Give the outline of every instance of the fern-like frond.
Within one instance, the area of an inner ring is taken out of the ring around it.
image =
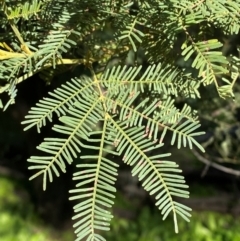
[[[194,139],[195,136],[204,134],[204,132],[194,132],[201,126],[197,120],[196,115],[189,106],[185,105],[181,111],[174,106],[174,101],[171,97],[157,96],[151,98],[147,97],[142,100],[140,97],[140,89],[144,92],[143,84],[148,83],[146,86],[151,90],[153,89],[162,93],[164,90],[161,80],[159,81],[158,77],[150,72],[152,71],[147,70],[140,81],[132,81],[139,69],[130,69],[124,75],[119,67],[115,71],[113,70],[102,79],[105,86],[108,86],[108,90],[105,97],[107,110],[114,114],[117,113],[121,121],[126,121],[131,126],[140,126],[145,125],[147,134],[156,141],[158,140],[162,142],[167,132],[170,131],[173,133],[171,144],[177,143],[178,148],[189,146],[191,149],[195,144],[201,151],[205,152],[200,144]],[[114,87],[112,83],[111,83],[116,75],[118,80]],[[152,77],[149,82],[147,74]],[[142,86],[138,87],[142,80]],[[161,130],[162,132],[161,137],[159,134]],[[153,79],[156,76],[156,81]],[[156,69],[154,73],[157,73]],[[108,74],[111,71],[107,71]]]
[[[189,187],[183,183],[185,183],[183,176],[174,174],[182,171],[178,169],[178,164],[162,159],[170,155],[170,153],[151,155],[147,153],[156,150],[164,144],[159,144],[155,145],[144,133],[144,127],[128,127],[126,122],[113,122],[113,126],[118,131],[115,140],[118,144],[116,149],[121,154],[123,154],[123,160],[127,165],[133,166],[132,173],[133,176],[138,175],[139,180],[143,182],[143,187],[152,194],[156,194],[156,206],[162,211],[163,221],[172,211],[175,228],[175,232],[178,232],[177,215],[179,215],[187,221],[190,216],[189,212],[191,209],[173,200],[173,196],[188,198],[190,192],[183,190]]]
[[[7,18],[11,20],[12,19],[14,19],[23,18],[28,20],[33,15],[37,15],[37,13],[41,11],[41,6],[45,4],[45,2],[40,0],[33,0],[31,3],[27,2],[26,2],[22,4],[18,4],[15,6],[11,8],[8,8]]]
[[[138,24],[143,24],[139,22],[138,22],[136,18],[131,25],[127,26],[126,27],[127,30],[122,31],[120,35],[119,40],[121,40],[128,39],[130,42],[134,51],[136,52],[137,51],[137,47],[135,43],[135,42],[142,43],[142,39],[145,36],[143,32],[136,28],[137,23]]]
[[[36,65],[36,67],[40,67],[46,62],[50,60],[52,63],[54,69],[56,65],[56,60],[62,58],[62,53],[65,53],[69,51],[72,47],[76,45],[76,42],[69,38],[71,34],[80,36],[80,33],[76,31],[72,30],[64,30],[62,31],[51,31],[50,33],[44,41],[44,44],[39,45],[39,50],[37,54],[38,57],[41,57],[41,59]]]
[[[240,60],[238,57],[234,56],[230,56],[229,59],[229,67],[228,65],[229,72],[229,76],[222,77],[221,79],[224,84],[218,89],[219,92],[221,97],[226,98],[230,97],[235,98],[233,91],[233,88],[235,84],[239,77]],[[239,49],[238,50],[239,52]]]
[[[116,106],[120,106],[120,120],[125,122],[131,126],[140,126],[145,125],[147,135],[152,138],[156,141],[163,142],[165,136],[168,130],[173,133],[171,143],[173,146],[177,141],[177,147],[179,148],[189,146],[191,150],[194,145],[204,152],[203,148],[193,137],[204,134],[204,132],[196,132],[196,129],[200,127],[200,125],[198,121],[191,119],[187,119],[189,113],[190,107],[185,106],[182,111],[182,112],[173,106],[173,101],[169,98],[166,100],[160,100],[156,99],[153,101],[151,101],[147,98],[145,99],[136,106],[132,106],[133,101],[136,99],[140,92],[132,93],[125,89],[120,98],[115,101],[109,98],[108,106],[113,109],[113,113],[115,112]],[[161,130],[162,132],[161,137],[159,134]],[[142,108],[143,105],[146,108]]]
[[[214,2],[207,0],[209,1],[202,1],[200,4],[192,3],[193,11],[202,15],[205,18],[205,22],[206,20],[212,23],[219,28],[220,26],[224,30],[225,34],[237,34],[239,31],[240,22],[238,9],[240,8],[240,2],[238,1],[226,1],[228,0],[214,1]],[[189,4],[189,1],[184,1],[188,4]]]
[[[219,86],[217,80],[217,76],[219,75],[228,73],[228,70],[222,65],[226,65],[227,63],[226,57],[222,55],[222,52],[218,51],[214,51],[212,50],[219,49],[222,45],[218,40],[214,39],[210,40],[196,43],[192,43],[187,47],[186,43],[182,45],[182,50],[183,48],[182,55],[184,56],[184,60],[186,61],[195,54],[196,54],[196,56],[193,61],[191,66],[199,70],[199,74],[198,77],[201,77],[204,84],[208,85],[214,82],[216,86],[217,90]]]
[[[141,91],[143,93],[148,91],[169,96],[173,95],[178,96],[182,94],[187,97],[195,98],[200,97],[199,89],[200,83],[194,80],[187,74],[183,74],[183,72],[176,68],[172,68],[170,65],[165,66],[160,63],[157,65],[153,64],[148,67],[142,75],[141,70],[142,66],[136,67],[131,67],[127,69],[127,66],[121,67],[122,66],[115,67],[106,70],[101,77],[101,80],[106,87],[108,88],[117,90],[119,87],[119,91],[127,86],[131,92]],[[118,80],[119,85],[116,85],[116,80]],[[141,75],[139,79],[137,78],[141,74]]]
[[[18,89],[17,91],[16,86],[15,84],[11,84],[13,85],[10,85],[8,89],[8,93],[9,97],[10,97],[8,101],[5,105],[3,109],[4,112],[9,106],[10,105],[15,103],[15,99],[17,95],[17,94]]]
[[[16,52],[16,57],[13,56],[3,62],[1,62],[0,67],[0,79],[4,79],[4,80],[9,82],[17,79],[18,76],[24,72],[29,72],[33,70],[34,68],[34,56],[27,56],[22,54],[23,56],[18,57]],[[2,56],[8,58],[8,54]],[[10,53],[9,51],[9,56],[10,54],[14,55],[15,53]],[[1,58],[1,52],[0,54],[0,60]]]
[[[114,140],[114,136],[117,134],[116,131],[108,120],[108,115],[106,115],[103,121],[103,126],[101,131],[92,132],[91,135],[97,135],[96,139],[93,137],[88,139],[88,144],[82,146],[92,151],[87,155],[81,156],[81,159],[86,159],[88,160],[86,164],[80,164],[76,166],[81,169],[74,174],[73,180],[80,180],[76,187],[77,188],[69,192],[75,195],[71,197],[70,200],[79,200],[78,204],[74,206],[74,212],[77,213],[73,218],[75,220],[80,218],[81,219],[74,224],[75,232],[77,235],[76,241],[86,238],[89,240],[105,240],[102,236],[98,234],[99,230],[109,231],[110,222],[113,217],[109,209],[113,206],[114,193],[116,190],[114,186],[116,180],[118,163],[117,165],[114,160],[110,160],[108,155],[115,155],[119,154],[111,149]]]
[[[64,125],[54,125],[53,130],[59,133],[67,135],[67,138],[45,138],[47,139],[36,148],[48,154],[47,156],[34,156],[29,158],[27,162],[34,163],[29,169],[40,169],[40,171],[33,175],[30,179],[32,179],[42,174],[43,174],[43,189],[46,189],[47,180],[52,181],[53,174],[51,173],[54,172],[59,177],[59,173],[57,167],[62,171],[65,172],[65,162],[72,164],[73,158],[77,158],[77,153],[80,152],[81,138],[87,140],[90,132],[94,129],[95,126],[102,117],[101,114],[102,107],[99,101],[92,94],[92,98],[88,98],[88,101],[81,99],[75,103],[74,107],[71,107],[68,111],[69,116],[64,116],[59,119]]]
[[[54,112],[60,117],[66,114],[68,109],[77,101],[80,99],[86,89],[91,87],[93,83],[91,79],[83,75],[80,79],[76,78],[69,82],[63,85],[59,88],[55,89],[53,93],[48,94],[54,98],[51,98],[48,97],[41,100],[36,105],[36,107],[32,107],[28,114],[25,118],[26,120],[21,123],[27,125],[23,130],[27,130],[32,127],[36,126],[39,133],[41,127],[46,125],[46,120],[52,121],[52,116]]]

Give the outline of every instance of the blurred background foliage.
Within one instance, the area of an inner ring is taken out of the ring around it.
[[[73,240],[73,235],[71,231],[60,232],[50,228],[43,224],[43,221],[39,217],[34,211],[33,204],[30,202],[28,193],[21,184],[11,179],[7,178],[3,176],[0,176],[0,240],[3,241],[58,241]]]
[[[180,234],[175,234],[172,230],[172,221],[170,217],[163,222],[158,212],[152,207],[146,206],[142,207],[134,219],[119,216],[122,209],[125,212],[131,212],[136,211],[136,206],[131,202],[126,200],[125,195],[118,194],[116,199],[115,212],[115,217],[112,222],[111,231],[107,233],[106,238],[110,241],[191,241],[195,240],[200,241],[240,241],[240,235],[239,229],[240,223],[240,219],[228,214],[221,214],[214,212],[194,212],[190,224],[179,219]],[[1,241],[64,241],[73,240],[74,236],[71,228],[60,230],[52,227],[48,224],[44,224],[43,220],[34,211],[34,206],[29,199],[27,191],[22,184],[6,177],[0,176],[0,235]],[[210,188],[206,190],[202,187],[198,186],[198,190],[202,190],[205,195],[213,192]]]
[[[175,234],[172,230],[172,220],[169,219],[164,223],[156,212],[152,212],[146,207],[141,210],[139,214],[137,221],[128,222],[128,220],[121,218],[117,218],[113,220],[112,227],[112,231],[108,233],[107,240],[116,241],[122,241],[126,240],[131,241],[177,241],[181,240],[186,241],[191,241],[195,240],[200,241],[223,241],[227,240],[236,241],[240,240],[240,235],[239,231],[240,219],[235,219],[229,215],[221,215],[217,213],[211,212],[194,212],[190,224],[183,222],[179,220],[179,227],[181,231],[179,234]]]

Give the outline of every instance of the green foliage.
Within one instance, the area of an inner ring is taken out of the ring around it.
[[[0,194],[0,225],[1,227],[0,232],[0,236],[2,241],[15,241],[13,240],[22,241],[27,241],[25,240],[34,241],[47,241],[62,240],[53,238],[50,229],[43,226],[38,218],[35,214],[32,206],[29,201],[23,193],[26,192],[22,186],[18,183],[3,177],[0,177],[0,187],[1,185]],[[22,192],[22,196],[20,195]]]
[[[126,240],[131,241],[176,241],[180,240],[189,241],[195,240],[206,241],[215,241],[232,240],[236,241],[240,239],[239,228],[240,220],[233,217],[229,215],[224,214],[220,214],[212,212],[194,212],[191,219],[191,223],[189,224],[181,220],[179,221],[179,225],[181,229],[181,233],[175,234],[170,231],[171,227],[171,220],[167,219],[163,226],[160,222],[159,216],[157,212],[152,213],[148,208],[144,208],[139,214],[136,221],[130,221],[126,219],[117,217],[113,220],[112,225],[112,231],[106,234],[109,241],[122,241]]]
[[[13,103],[17,92],[17,84],[37,73],[48,83],[54,80],[54,76],[83,64],[90,72],[89,76],[79,75],[71,79],[66,79],[66,83],[31,108],[24,122],[25,130],[34,127],[40,132],[42,127],[52,120],[54,113],[59,117],[60,124],[54,125],[53,129],[59,137],[46,138],[37,148],[42,151],[43,156],[34,156],[29,158],[30,165],[29,169],[37,171],[30,179],[42,175],[44,190],[48,181],[53,182],[54,175],[59,176],[60,172],[66,172],[66,165],[74,162],[80,156],[82,162],[75,164],[79,170],[73,174],[73,179],[78,181],[75,189],[70,191],[72,195],[70,200],[78,200],[78,204],[73,208],[76,214],[72,219],[79,219],[74,225],[78,240],[106,240],[99,234],[99,230],[108,230],[112,216],[109,210],[113,204],[116,178],[120,159],[132,168],[132,175],[136,175],[150,195],[155,195],[157,207],[161,210],[164,219],[171,213],[174,221],[175,231],[178,232],[178,216],[189,222],[190,208],[174,200],[175,196],[187,198],[189,194],[183,177],[175,173],[182,172],[175,162],[165,160],[170,154],[161,151],[167,135],[172,135],[171,144],[181,148],[197,148],[203,152],[203,148],[195,139],[204,133],[197,130],[200,126],[196,112],[186,103],[188,98],[195,99],[201,97],[199,87],[214,84],[219,96],[223,98],[233,97],[233,87],[238,77],[238,56],[233,61],[226,58],[222,52],[221,37],[215,35],[217,31],[223,34],[236,34],[239,30],[239,1],[199,1],[187,0],[179,2],[175,0],[165,1],[151,0],[145,1],[103,0],[73,1],[53,0],[23,1],[19,3],[12,1],[2,0],[0,16],[1,31],[0,36],[0,92],[8,92],[10,99],[4,106],[4,110]],[[197,76],[181,68],[177,63],[181,58],[197,71]],[[177,108],[175,100],[183,97],[185,103],[182,108]],[[149,66],[145,69],[140,63],[149,62]],[[141,51],[145,52],[142,58]]]
[[[128,212],[138,214],[132,219],[127,219],[116,215],[112,223],[112,231],[107,233],[107,239],[110,241],[122,241],[126,240],[131,241],[176,241],[180,240],[189,241],[195,240],[208,241],[215,241],[232,240],[236,241],[240,239],[239,229],[240,219],[231,215],[219,213],[203,211],[199,212],[192,212],[191,223],[187,223],[183,220],[179,220],[179,226],[182,231],[178,234],[171,232],[172,221],[168,218],[162,226],[159,214],[155,210],[151,210],[146,206],[137,211],[135,205],[125,199],[122,195],[118,195],[116,201],[115,205],[121,215],[121,210],[124,210],[124,213]],[[205,186],[198,186],[194,185],[195,190],[200,189],[201,197],[206,194]],[[208,197],[212,195],[212,190],[208,193]],[[198,197],[199,193],[197,193]]]

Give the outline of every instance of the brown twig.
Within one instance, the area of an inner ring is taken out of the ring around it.
[[[203,156],[199,154],[196,150],[192,149],[192,151],[195,157],[200,161],[206,164],[207,167],[211,166],[219,170],[232,175],[240,176],[240,171],[232,169],[232,168],[225,167],[216,163],[213,162],[207,159]],[[204,175],[206,174],[205,172]]]

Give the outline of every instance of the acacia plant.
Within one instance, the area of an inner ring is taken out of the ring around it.
[[[0,92],[8,92],[10,101],[1,104],[4,110],[13,103],[17,92],[17,85],[31,76],[37,74],[48,83],[55,81],[57,75],[84,66],[90,74],[80,74],[65,80],[65,84],[51,92],[48,97],[42,99],[31,109],[23,122],[24,130],[35,127],[39,133],[42,127],[51,123],[54,114],[59,118],[59,123],[52,126],[58,137],[46,137],[37,148],[42,151],[42,156],[33,156],[28,159],[29,168],[35,172],[31,178],[42,177],[44,191],[50,181],[65,171],[68,164],[76,165],[78,171],[73,174],[73,180],[77,182],[75,190],[70,190],[70,200],[77,200],[78,204],[74,206],[76,240],[105,240],[102,235],[102,230],[108,230],[112,219],[111,208],[114,202],[115,184],[120,160],[131,167],[133,177],[137,176],[144,189],[156,197],[156,205],[160,210],[164,220],[171,213],[176,233],[178,230],[178,216],[189,222],[191,209],[177,201],[175,197],[189,198],[189,193],[183,176],[178,174],[182,171],[175,162],[166,160],[172,153],[164,153],[161,149],[165,142],[166,136],[171,136],[171,144],[181,148],[196,148],[203,152],[203,147],[197,142],[196,137],[203,134],[199,129],[200,125],[197,112],[188,105],[188,100],[201,98],[200,88],[204,88],[208,85],[214,85],[220,98],[233,97],[233,86],[238,77],[238,57],[226,58],[222,50],[221,36],[237,34],[240,26],[239,19],[240,1],[182,0],[100,0],[40,0],[24,1],[0,0],[1,7],[0,28]],[[182,108],[177,108],[176,101],[180,96],[185,102]]]

